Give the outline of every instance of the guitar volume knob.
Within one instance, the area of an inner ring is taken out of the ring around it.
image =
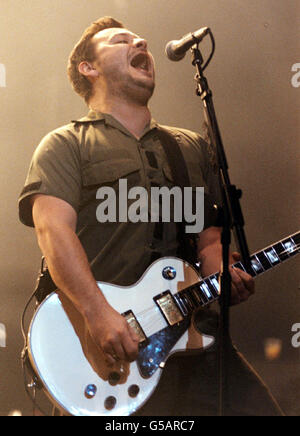
[[[86,388],[85,390],[85,394],[86,398],[90,399],[94,398],[97,392],[97,387],[93,384],[89,384]]]
[[[176,272],[175,268],[171,267],[172,266],[168,266],[164,268],[162,272],[163,277],[167,280],[171,280],[175,279],[177,273]]]
[[[128,393],[131,398],[135,398],[139,394],[140,390],[139,386],[134,384],[135,385],[131,385],[128,389]]]
[[[112,410],[116,405],[117,401],[115,397],[114,396],[110,396],[106,398],[104,403],[104,407],[108,410]]]

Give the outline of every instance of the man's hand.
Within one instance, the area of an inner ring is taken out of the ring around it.
[[[91,337],[95,343],[104,353],[106,358],[107,364],[113,366],[117,361],[122,360],[132,362],[138,357],[138,349],[139,339],[135,332],[129,325],[125,318],[116,311],[107,303],[103,304],[92,314],[88,314],[85,318]]]
[[[201,273],[204,278],[219,271],[221,266],[222,258],[221,229],[216,227],[209,227],[199,234],[198,245],[198,254],[201,265]],[[250,296],[254,294],[255,290],[253,278],[248,274],[237,268],[230,267],[230,271],[232,279],[231,294],[231,304],[236,305],[241,303],[247,301]],[[230,264],[234,264],[240,260],[240,254],[235,252],[230,255]]]
[[[231,304],[234,305],[247,301],[249,297],[255,293],[255,289],[254,282],[253,278],[247,273],[240,269],[236,268],[230,267],[231,277],[232,277],[231,296]],[[235,252],[231,254],[233,259],[237,263],[240,259],[239,253]]]

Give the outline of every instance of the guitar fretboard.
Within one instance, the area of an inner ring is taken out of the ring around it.
[[[254,278],[280,264],[298,254],[300,250],[300,232],[298,232],[260,251],[255,253],[250,257],[251,265],[247,268],[240,262],[235,263],[233,267],[241,269],[248,273]],[[198,307],[209,305],[218,299],[220,295],[219,273],[214,274],[179,292],[174,295],[175,300],[184,316],[188,316]]]

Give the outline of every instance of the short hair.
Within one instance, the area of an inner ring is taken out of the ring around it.
[[[94,35],[103,30],[109,28],[124,28],[124,25],[120,22],[111,17],[105,16],[92,23],[84,32],[81,38],[72,51],[69,57],[67,70],[69,79],[75,91],[81,96],[82,96],[87,104],[93,93],[93,89],[92,84],[84,75],[79,72],[78,67],[82,61],[91,62],[95,60],[95,56],[94,47],[91,41]]]

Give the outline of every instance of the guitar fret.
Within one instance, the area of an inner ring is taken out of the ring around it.
[[[197,307],[198,307],[197,301],[194,296],[190,289],[191,288],[187,288],[185,292],[185,296],[189,302],[193,310],[194,309]]]
[[[300,232],[292,236],[291,237],[295,243],[299,250],[300,240]]]
[[[203,306],[201,305],[203,304],[201,298],[199,294],[199,290],[198,290],[197,286],[193,286],[191,289],[191,293],[192,292],[194,297],[197,302],[198,307],[199,306]]]
[[[239,262],[233,265],[236,268],[238,268],[246,272],[252,276],[253,277],[255,277],[256,273],[254,269],[253,270],[253,266],[247,269],[242,263],[243,262]]]
[[[204,295],[203,297],[203,292],[200,287],[200,284],[203,282],[198,282],[200,283],[196,283],[192,288],[193,288],[193,293],[198,297],[196,297],[199,302],[199,305],[203,306],[207,301],[207,299]]]
[[[274,266],[280,263],[281,261],[279,257],[273,247],[270,248],[265,250],[265,254],[267,257],[272,266]]]
[[[297,245],[296,244],[293,240],[294,239],[290,238],[282,242],[283,248],[284,246],[285,251],[288,255],[289,257],[297,254],[297,250],[296,249]]]
[[[266,271],[272,267],[272,265],[269,261],[264,251],[262,251],[258,253],[257,252],[256,256],[259,261],[264,269]]]
[[[210,280],[210,278],[207,278],[205,281],[205,282],[207,285],[209,289],[210,295],[211,293],[210,300],[213,300],[215,297],[215,291],[213,286]]]
[[[242,263],[243,262],[239,262],[235,264],[234,263],[233,267],[238,268],[246,272],[246,269]]]
[[[186,308],[183,301],[182,300],[181,296],[177,293],[178,294],[174,294],[173,296],[180,310],[184,317],[186,317],[189,313],[189,312]]]
[[[254,255],[249,259],[251,260],[252,268],[255,274],[257,275],[265,271],[264,270],[264,269],[257,257],[258,256]]]
[[[220,288],[219,279],[218,281],[219,275],[217,274],[215,275],[210,277],[210,281],[212,284],[215,290],[216,294],[216,299],[220,294]]]
[[[203,280],[200,285],[200,288],[202,292],[202,297],[204,304],[207,304],[209,301],[211,297],[208,286]]]
[[[289,258],[289,256],[285,251],[285,249],[282,243],[280,242],[277,244],[273,246],[275,247],[273,247],[279,257],[281,261],[283,261]]]
[[[188,313],[188,314],[192,312],[194,308],[193,307],[190,303],[186,296],[183,292],[184,291],[181,291],[180,296],[181,300],[185,306],[186,310]]]

